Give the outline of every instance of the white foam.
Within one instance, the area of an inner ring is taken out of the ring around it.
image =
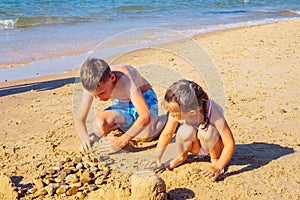
[[[189,37],[193,36],[200,33],[206,33],[221,30],[236,28],[240,27],[251,26],[257,25],[274,23],[279,22],[290,20],[300,19],[298,18],[300,17],[294,17],[292,18],[282,18],[278,19],[273,18],[269,18],[261,20],[257,20],[241,22],[232,23],[224,24],[218,24],[214,25],[204,26],[194,29],[190,29],[183,31],[179,31]]]
[[[17,23],[18,19],[18,18],[14,19],[0,19],[0,28],[13,28],[16,23]]]

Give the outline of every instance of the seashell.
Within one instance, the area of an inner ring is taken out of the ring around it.
[[[57,183],[61,183],[63,180],[59,178],[56,178],[53,180]]]
[[[85,169],[87,169],[91,166],[87,163],[84,163],[83,165]]]

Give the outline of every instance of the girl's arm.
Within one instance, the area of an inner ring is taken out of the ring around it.
[[[214,181],[217,180],[218,176],[223,173],[223,171],[224,167],[228,164],[232,157],[234,153],[235,148],[235,144],[233,136],[231,131],[225,119],[224,121],[224,125],[220,133],[223,144],[223,149],[219,158],[217,162],[213,164],[213,166],[207,168],[202,171],[202,175],[203,175],[206,177],[212,178]]]
[[[156,152],[154,158],[146,165],[149,166],[154,163],[160,163],[162,157],[165,150],[170,142],[178,124],[178,120],[170,115],[169,113],[168,115],[168,119],[164,128],[159,138],[158,144],[157,145]]]
[[[222,170],[228,164],[232,157],[234,153],[235,149],[235,143],[232,132],[231,131],[226,121],[225,122],[223,128],[221,132],[221,136],[222,140],[224,146],[221,154],[219,160],[215,163],[214,167],[217,169]]]

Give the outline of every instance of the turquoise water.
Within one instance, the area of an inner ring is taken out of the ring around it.
[[[182,33],[189,36],[199,33],[222,29],[255,24],[262,24],[296,18],[300,18],[300,0],[294,0],[263,1],[255,0],[200,0],[179,1],[175,0],[161,1],[154,1],[130,0],[126,1],[100,0],[19,0],[15,1],[9,0],[1,0],[0,5],[0,67],[10,65],[27,64],[42,60],[49,60],[66,55],[82,54],[91,50],[100,42],[118,33],[132,29],[147,27],[158,27],[171,29]]]

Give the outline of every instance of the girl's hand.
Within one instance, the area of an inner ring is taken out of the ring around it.
[[[160,159],[156,158],[151,159],[150,161],[146,161],[141,165],[145,168],[149,168],[153,166],[155,163],[155,166],[160,166],[161,164]]]
[[[212,178],[213,182],[214,180],[215,182],[221,173],[221,170],[214,167],[215,166],[211,166],[207,168],[202,170],[201,174],[205,177],[210,178]]]

